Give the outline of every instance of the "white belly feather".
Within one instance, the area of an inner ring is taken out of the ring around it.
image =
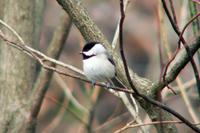
[[[83,60],[83,69],[85,74],[89,80],[96,81],[104,81],[114,77],[115,75],[115,68],[113,64],[108,60],[104,58],[99,58],[95,56],[90,58],[89,58],[85,60]]]

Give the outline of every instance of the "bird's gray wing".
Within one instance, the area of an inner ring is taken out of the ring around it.
[[[109,59],[110,63],[114,65],[115,66],[116,66],[114,60],[113,61],[113,56],[111,54],[107,53],[108,61]]]
[[[111,54],[107,53],[107,57],[110,63],[114,65],[115,66],[116,66],[115,61],[114,63],[113,56]],[[117,76],[116,69],[115,71],[115,76]]]

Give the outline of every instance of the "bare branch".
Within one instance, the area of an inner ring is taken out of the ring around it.
[[[154,125],[159,124],[183,124],[183,122],[181,121],[158,121],[152,122],[141,124],[131,124],[134,122],[130,121],[132,122],[127,123],[124,127],[119,129],[116,131],[114,132],[116,133],[120,133],[130,128],[136,128],[142,126]],[[195,125],[199,125],[200,123],[194,123],[196,124],[192,124]]]
[[[41,70],[34,85],[33,90],[32,101],[31,101],[33,105],[31,109],[30,120],[31,121],[37,118],[39,112],[44,98],[50,83],[52,77],[53,71],[46,71],[43,69],[41,69]],[[52,57],[56,59],[58,59],[58,58],[61,53],[62,49],[64,45],[65,40],[67,37],[70,30],[71,25],[71,21],[67,16],[66,14],[62,13],[61,21],[54,33],[54,35],[50,44],[47,51],[47,54]],[[43,54],[37,51],[32,49],[33,52],[34,50],[34,54],[41,63],[45,65],[46,59],[50,60],[52,59]],[[55,66],[55,64],[54,63],[50,63],[49,66]],[[40,57],[41,55],[42,57],[42,58]],[[53,61],[55,61],[54,59]]]
[[[126,76],[127,76],[128,81],[132,89],[134,90],[135,94],[134,96],[143,98],[143,99],[152,104],[169,112],[175,116],[182,121],[192,129],[195,131],[196,131],[200,132],[200,129],[199,129],[186,119],[181,115],[175,111],[163,104],[159,102],[154,100],[155,99],[150,98],[145,95],[139,93],[136,88],[133,84],[129,73],[127,63],[124,55],[123,44],[123,24],[125,16],[124,9],[123,0],[120,0],[120,9],[121,15],[119,35],[120,33],[119,37],[120,45],[120,51],[124,67]]]
[[[166,4],[165,0],[161,0],[163,5],[163,7],[172,26],[177,35],[180,37],[180,41],[179,41],[177,49],[176,49],[175,53],[172,58],[168,63],[166,66],[163,76],[163,80],[165,81],[165,77],[167,72],[168,67],[170,64],[175,58],[175,57],[180,50],[181,43],[181,41],[190,59],[191,64],[193,69],[197,84],[197,89],[199,93],[199,97],[200,95],[200,78],[197,66],[194,60],[191,52],[187,43],[183,37],[179,35],[181,35],[181,33],[176,20],[174,20],[173,19],[170,14]],[[176,16],[174,11],[172,11],[174,18],[176,19],[176,17],[174,16]],[[172,10],[174,10],[173,7],[173,5],[170,6],[172,7]],[[172,2],[171,2],[171,4],[174,4]],[[166,83],[167,85],[167,82]]]
[[[7,44],[12,46],[15,47],[23,52],[28,55],[32,57],[32,58],[37,60],[45,69],[57,72],[57,73],[73,78],[75,78],[82,81],[92,84],[91,81],[88,80],[79,76],[76,76],[63,71],[51,66],[47,65],[47,62],[53,63],[57,65],[61,65],[67,67],[65,66],[70,66],[62,62],[58,61],[52,61],[55,60],[34,49],[29,47],[30,46],[19,44],[20,43],[16,43],[12,41],[11,41],[5,37],[5,35],[0,32],[0,38],[4,40],[4,41],[8,43]],[[134,93],[133,91],[126,89],[128,88],[123,88],[111,86],[108,88],[118,91],[123,91],[121,92],[132,93],[130,94]],[[102,87],[107,88],[107,85],[103,83],[96,83],[95,85]],[[49,58],[52,59],[53,60],[49,60]],[[80,74],[84,72],[80,71],[82,72],[78,74]],[[69,69],[71,68],[66,67]],[[72,68],[71,70],[73,71]],[[46,58],[47,56],[48,58]],[[77,72],[76,70],[75,72]],[[40,56],[41,55],[43,56]]]

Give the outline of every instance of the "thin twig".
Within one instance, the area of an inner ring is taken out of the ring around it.
[[[120,133],[130,128],[134,128],[142,126],[152,125],[159,124],[183,124],[183,122],[181,121],[158,121],[150,122],[142,124],[131,124],[132,122],[133,121],[130,122],[122,128],[121,128],[114,132],[116,133]],[[199,125],[200,123],[195,123],[197,124],[192,124],[195,125]]]
[[[117,116],[112,119],[107,121],[95,129],[94,132],[101,132],[105,131],[105,130],[110,128],[111,127],[115,126],[121,123],[123,119],[124,120],[128,120],[126,121],[133,119],[130,117],[130,113],[128,112],[126,112],[122,114]]]
[[[188,89],[194,86],[196,82],[195,83],[195,78],[191,79],[191,80],[184,83],[183,84],[183,89],[187,89],[185,90],[188,91]],[[178,91],[179,87],[178,86],[174,86],[175,90]]]
[[[200,97],[200,79],[198,69],[196,64],[189,49],[189,47],[185,40],[182,36],[180,38],[181,33],[177,24],[178,23],[174,23],[177,22],[173,20],[170,14],[166,4],[165,1],[166,0],[161,0],[163,5],[163,7],[172,26],[174,30],[179,37],[180,41],[178,44],[178,46],[173,57],[172,58],[168,63],[166,66],[163,76],[163,80],[165,81],[166,80],[165,78],[167,71],[168,67],[170,64],[175,58],[180,49],[181,43],[182,41],[183,46],[184,46],[187,53],[190,59],[191,64],[193,69],[197,84],[197,87],[199,94]],[[174,16],[176,15],[174,14],[173,14]]]
[[[114,133],[118,133],[122,132],[127,129],[129,128],[127,127],[130,127],[134,122],[135,121],[131,121],[129,122],[123,127],[115,131]],[[144,123],[142,124],[138,124],[140,125],[144,125]]]
[[[120,23],[119,36],[120,52],[123,63],[126,76],[129,83],[134,92],[137,94],[139,93],[135,86],[133,85],[129,72],[126,59],[125,56],[123,46],[123,25],[125,17],[124,7],[124,3],[123,0],[120,0],[120,8],[121,16]]]
[[[63,91],[65,96],[67,99],[69,101],[80,110],[84,113],[87,114],[89,113],[89,110],[78,102],[77,100],[73,95],[70,89],[66,83],[61,77],[59,74],[55,73],[54,72],[53,78],[57,83]]]
[[[116,47],[117,41],[119,38],[119,30],[120,22],[120,18],[116,29],[115,32],[112,42],[112,48],[115,49]],[[124,3],[124,11],[126,12],[127,7],[129,3],[129,0],[125,0]]]
[[[187,109],[190,115],[195,123],[199,122],[198,119],[198,118],[191,103],[189,98],[186,93],[185,86],[184,84],[183,86],[183,82],[181,78],[179,77],[178,77],[175,79],[178,86],[177,85],[176,89],[174,87],[172,88],[176,90],[175,92],[178,93],[177,89],[178,90],[179,90],[183,99]],[[167,30],[163,28],[165,28],[164,21],[165,20],[161,21],[163,20],[160,20],[160,24],[161,24],[164,26],[160,27],[162,28],[160,32],[161,36],[162,34],[162,39],[166,40],[164,41],[163,42],[164,47],[166,54],[167,52],[168,59],[172,58],[171,57],[171,53],[172,55],[170,48],[168,47],[170,47],[168,42],[167,41],[167,36],[165,35],[166,31]],[[174,7],[172,2],[169,4],[171,4],[171,8],[173,8],[170,10],[174,10]],[[176,16],[174,11],[173,15],[174,13],[173,17],[174,15],[174,19],[176,19]],[[161,1],[157,1],[159,2],[159,5],[161,5]],[[184,3],[185,6],[187,6],[187,3]],[[182,20],[180,24],[184,23],[183,22]],[[167,95],[164,92],[165,96]],[[188,0],[183,1],[185,2]],[[162,11],[161,8],[160,11]],[[163,19],[163,15],[162,18]]]
[[[58,111],[58,114],[57,112],[55,117],[54,115],[54,117],[48,125],[46,126],[45,127],[42,132],[43,133],[48,133],[53,132],[54,129],[59,125],[62,120],[62,119],[64,116],[66,112],[65,111],[65,107],[66,109],[69,103],[69,101],[68,101],[64,98],[61,104],[56,98],[54,101],[54,98],[50,96],[46,96],[45,98],[51,99],[50,100],[55,102],[56,100],[56,104],[59,103],[60,107]]]
[[[93,123],[95,116],[95,111],[97,104],[98,100],[99,99],[95,100],[91,108],[90,107],[89,115],[90,113],[86,127],[87,131],[87,133],[93,133]]]
[[[15,30],[11,27],[5,23],[1,22],[3,24],[13,32],[21,42],[24,46],[25,47],[27,47],[31,51],[37,54],[39,54],[37,55],[42,57],[40,58],[44,58],[45,61],[48,62],[52,63],[57,65],[68,69],[71,70],[76,73],[80,75],[85,76],[83,72],[75,67],[74,67],[71,65],[66,64],[57,60],[46,55],[30,47],[28,46],[30,45],[25,45],[24,41],[23,40]],[[68,18],[64,18],[62,19],[67,19]],[[65,21],[67,20],[63,20]],[[71,23],[70,21],[69,23]]]
[[[128,96],[124,93],[118,92],[119,97],[121,98],[124,104],[127,108],[133,117],[133,118],[138,124],[142,124],[142,120],[141,119],[138,115],[139,114],[138,111],[138,106],[135,99],[131,94],[130,97],[131,102],[132,100],[133,105],[132,105],[127,97]],[[117,40],[119,39],[120,25],[121,18],[120,18],[115,32],[112,43],[113,52],[115,52],[118,50],[117,47],[118,49],[117,44]],[[122,1],[124,2],[124,12],[126,12],[127,7],[129,3],[129,0]],[[143,126],[141,129],[141,132],[147,132],[147,131]]]
[[[167,36],[165,30],[165,26],[162,24],[164,23],[163,10],[162,10],[160,1],[158,1],[158,15],[159,27],[160,33],[159,31],[160,35],[159,33],[159,38],[161,38],[158,46],[159,50],[160,64],[161,70],[159,78],[160,82],[162,79],[163,73],[165,69],[164,64],[163,58],[162,55],[163,57],[162,53],[161,44],[167,49],[168,49],[170,48],[166,45],[168,44],[167,40]],[[166,83],[166,87],[170,90],[176,95],[176,92],[171,88],[173,87],[171,87],[167,84]],[[162,90],[158,91],[161,92],[162,92]]]
[[[179,39],[178,43],[181,44],[182,41],[183,43],[185,47],[186,51],[190,51],[188,45],[187,44],[183,42],[185,40],[181,38],[183,38],[183,35],[188,26],[196,19],[200,16],[200,13],[198,13],[198,14],[191,18],[191,20],[185,25],[183,29],[180,33],[179,35]],[[198,91],[199,95],[200,98],[200,78],[197,66],[192,57],[191,53],[189,52],[191,54],[188,54],[191,59],[191,61],[195,75],[197,86]]]
[[[0,33],[0,38],[4,40],[4,41],[8,43],[7,44],[17,48],[20,50],[24,51],[24,53],[30,56],[30,52],[32,54],[32,58],[37,60],[45,69],[54,71],[58,73],[69,77],[78,79],[79,80],[92,84],[90,80],[88,80],[85,78],[79,76],[73,75],[61,70],[54,67],[48,65],[47,61],[51,63],[54,63],[57,65],[61,65],[62,63],[62,66],[70,66],[62,62],[55,60],[57,61],[53,62],[55,61],[52,61],[56,59],[53,59],[49,60],[50,57],[49,57],[38,51],[34,49],[27,46],[28,45],[23,45],[9,40],[9,39],[4,36],[6,35]],[[112,90],[120,91],[132,94],[133,93],[134,93],[133,91],[126,89],[128,88],[123,88],[112,86],[110,86],[109,89],[114,89]],[[107,88],[107,85],[103,83],[96,83],[95,85],[102,87]],[[84,72],[80,71],[82,72],[78,74],[80,74]],[[76,70],[75,72],[77,72]],[[42,55],[44,56],[41,56]],[[46,58],[47,57],[49,58]]]
[[[180,34],[179,37],[179,39],[178,43],[181,43],[181,38],[182,38],[184,33],[189,25],[196,19],[200,16],[200,11],[199,13],[192,17],[183,28],[183,29]]]
[[[157,101],[155,101],[155,100],[144,95],[139,93],[139,92],[133,84],[129,73],[127,64],[126,59],[124,54],[123,45],[123,24],[125,17],[124,9],[123,0],[120,0],[120,10],[121,14],[120,27],[119,37],[120,41],[119,39],[120,45],[120,52],[122,59],[123,63],[126,76],[131,87],[135,93],[135,95],[134,96],[143,98],[145,100],[150,103],[159,107],[169,112],[175,116],[182,121],[192,129],[195,131],[196,131],[200,132],[200,129],[195,126],[189,121],[186,119],[181,115],[175,111],[163,104]]]
[[[18,33],[10,26],[2,20],[0,18],[0,23],[9,29],[19,40],[23,45],[24,43],[24,41]]]
[[[170,5],[172,13],[173,19],[175,24],[178,25],[176,14],[175,12],[173,0],[169,0]],[[178,27],[178,26],[177,25],[177,27]]]
[[[186,91],[183,93],[187,93],[185,92],[190,91],[188,90],[196,84],[196,81],[194,77],[192,80],[191,78],[191,80],[184,83],[183,82],[182,80],[181,83],[183,87],[183,88],[180,89],[179,85],[177,85],[173,86],[174,89],[177,94],[181,93],[181,89],[182,90]],[[170,93],[172,92],[166,92],[164,95],[164,97],[166,97],[172,94]]]
[[[162,76],[164,68],[164,61],[162,49],[162,45],[165,46],[166,46],[168,42],[167,41],[167,36],[165,30],[164,22],[163,11],[161,7],[161,3],[159,0],[157,4],[158,21],[159,32],[158,33],[158,40],[159,38],[158,46],[160,66],[160,73],[159,78],[160,82],[162,80]],[[161,103],[162,101],[162,90],[158,90],[160,91],[157,91],[156,96],[156,100],[160,101]],[[163,115],[162,109],[157,110],[159,111],[159,120],[162,121]],[[163,132],[164,130],[163,124],[158,125],[160,126],[160,132]],[[171,88],[172,92],[174,92],[173,89],[172,90]],[[169,88],[168,84],[167,87],[168,88]]]
[[[66,107],[68,106],[62,106],[62,105],[57,99],[53,97],[45,96],[46,99],[50,100],[59,105],[64,109],[65,109],[66,112],[71,112],[69,113],[73,114],[74,117],[79,120],[82,124],[87,125],[87,122],[86,122],[78,116],[72,111],[68,108]]]

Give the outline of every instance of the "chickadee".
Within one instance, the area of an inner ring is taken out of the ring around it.
[[[116,76],[116,70],[114,61],[112,60],[112,56],[110,55],[109,54],[105,47],[100,43],[98,42],[88,42],[83,48],[81,53],[83,57],[83,69],[84,73],[89,80],[91,80],[93,85],[97,82],[95,81],[107,81]]]

